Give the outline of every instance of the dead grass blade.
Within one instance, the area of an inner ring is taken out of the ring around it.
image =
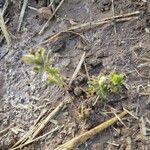
[[[55,149],[53,150],[71,150],[78,146],[79,145],[83,143],[88,139],[102,131],[107,128],[113,124],[117,121],[118,121],[118,118],[116,117],[114,117],[112,118],[107,121],[103,123],[88,131],[87,131],[80,135],[61,145]],[[124,111],[118,115],[119,118],[123,118],[124,116],[128,114],[126,111]]]
[[[25,143],[18,146],[10,150],[12,150],[21,149],[26,146],[34,142],[36,142],[45,137],[52,134],[54,132],[58,130],[60,128],[58,127],[55,128],[49,132],[47,132],[47,133],[32,140],[25,142]]]
[[[127,112],[129,113],[127,114],[129,114],[136,119],[138,120],[140,119],[128,110],[124,108],[122,109]]]
[[[30,143],[30,141],[32,141],[44,128],[50,120],[54,118],[59,112],[63,107],[66,102],[67,101],[64,101],[62,102],[51,112],[46,116],[48,117],[46,117],[42,120],[35,124],[35,126],[32,126],[34,127],[22,137],[10,150],[19,149],[15,147],[20,147],[22,145],[26,143]]]
[[[123,126],[127,128],[127,127],[123,122],[119,116],[114,112],[113,113]]]
[[[7,28],[5,24],[5,23],[2,12],[0,10],[0,26],[6,40],[8,48],[11,47],[11,39],[9,34],[7,30]]]
[[[86,52],[84,52],[83,55],[82,55],[80,60],[73,74],[69,83],[69,85],[70,87],[73,81],[76,77],[79,71],[80,70],[85,58]]]
[[[2,15],[4,16],[5,13],[7,9],[9,4],[9,0],[6,0],[2,10]]]
[[[53,119],[63,107],[65,103],[66,102],[61,102],[47,117],[41,122],[40,122],[38,127],[37,128],[37,129],[32,135],[29,140],[31,140],[35,138],[41,131],[51,119]]]
[[[19,33],[21,26],[22,22],[24,17],[24,15],[28,2],[28,0],[24,0],[23,4],[19,18],[19,20],[18,29],[17,29]]]
[[[87,78],[88,78],[88,82],[90,80],[90,76],[87,68],[86,62],[84,60],[84,66]]]
[[[115,15],[115,11],[114,0],[110,0],[112,1],[112,9],[113,19]],[[115,35],[117,32],[116,23],[114,19],[114,31]]]
[[[111,17],[99,20],[93,22],[89,22],[74,26],[66,30],[56,33],[52,34],[52,35],[47,37],[41,44],[45,44],[52,41],[57,38],[63,33],[69,33],[67,32],[72,31],[76,32],[88,30],[99,26],[102,25],[106,24],[107,23],[111,23],[113,19],[114,20],[115,18],[115,22],[129,21],[129,20],[133,19],[137,19],[137,17],[132,17],[135,16],[136,16],[140,14],[140,12],[139,11],[135,11],[135,12],[124,14]]]

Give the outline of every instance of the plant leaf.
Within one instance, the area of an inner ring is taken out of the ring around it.
[[[64,85],[63,81],[60,74],[59,70],[51,65],[49,65],[50,59],[50,50],[46,55],[44,47],[43,49],[42,47],[38,48],[34,55],[32,54],[28,54],[22,57],[22,60],[26,63],[32,65],[34,71],[37,72],[46,72],[48,75],[48,82],[52,84],[54,83],[58,83],[60,85]]]
[[[23,62],[31,65],[35,64],[35,59],[34,55],[30,54],[27,54],[23,56],[22,59]]]

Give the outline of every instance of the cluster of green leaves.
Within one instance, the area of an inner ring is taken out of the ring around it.
[[[48,75],[48,83],[52,84],[56,83],[62,86],[64,84],[62,78],[58,69],[52,66],[50,62],[51,62],[50,59],[50,52],[48,53],[46,53],[44,48],[40,47],[41,48],[38,48],[34,54],[32,53],[27,54],[22,57],[22,61],[32,66],[34,71],[38,73],[41,72],[46,72]]]
[[[114,72],[111,72],[109,76],[109,80],[108,78],[109,81],[108,88],[111,92],[115,93],[119,91],[123,83],[124,76],[125,75]]]
[[[89,84],[88,82],[90,92],[95,93],[96,93],[96,95],[101,97],[102,98],[106,98],[107,86],[106,82],[107,83],[106,79],[107,81],[107,78],[103,76],[100,75],[96,77],[92,77],[89,82]]]
[[[122,85],[123,81],[124,75],[120,73],[120,74],[116,72],[112,71],[114,72],[109,73],[111,74],[107,76],[100,75],[96,77],[92,77],[88,84],[89,86],[89,88],[90,92],[95,93],[96,93],[96,95],[103,99],[106,99],[109,92],[110,93],[117,93],[120,89]]]

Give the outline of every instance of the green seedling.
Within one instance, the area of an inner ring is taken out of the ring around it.
[[[108,78],[109,83],[108,84],[108,89],[113,93],[115,93],[119,91],[123,83],[123,80],[124,76],[125,75],[121,74],[115,72],[114,72],[110,73],[110,74]]]
[[[90,80],[88,84],[89,85],[89,89],[91,93],[96,93],[96,95],[104,99],[106,98],[107,88],[107,78],[104,76],[98,75],[100,76],[94,77],[93,76]]]
[[[56,83],[62,86],[63,84],[64,86],[64,83],[60,74],[59,70],[51,65],[50,52],[48,53],[46,53],[44,48],[38,48],[36,52],[34,54],[32,53],[27,54],[22,57],[22,61],[32,66],[33,67],[33,71],[38,72],[36,73],[42,72],[46,72],[48,76],[48,83],[52,84]]]
[[[111,93],[115,93],[119,92],[119,91],[121,88],[123,81],[123,76],[124,78],[123,74],[120,74],[113,71],[114,72],[109,73],[111,74],[107,76],[100,75],[96,77],[92,77],[90,80],[88,84],[89,86],[89,91],[92,93],[94,93],[98,96],[103,99],[106,99],[108,94]]]

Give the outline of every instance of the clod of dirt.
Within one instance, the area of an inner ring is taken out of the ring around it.
[[[73,82],[76,86],[81,84],[87,81],[87,78],[85,74],[81,74],[78,76],[77,77]]]
[[[90,73],[93,74],[99,74],[101,69],[103,66],[102,60],[100,59],[94,58],[94,57],[87,62],[87,67]]]
[[[110,10],[111,4],[111,0],[103,0],[102,3],[101,10],[102,12]]]
[[[103,0],[102,3],[104,6],[109,5],[110,6],[111,5],[111,1],[109,0]]]
[[[68,58],[66,58],[62,59],[58,57],[59,58],[55,58],[57,59],[53,61],[54,66],[55,66],[61,69],[63,71],[61,72],[65,72],[68,68],[67,68],[71,62],[72,61]],[[66,69],[63,68],[67,67],[66,68]]]
[[[51,51],[54,52],[59,52],[60,50],[64,50],[66,46],[66,45],[65,41],[62,40],[58,40],[60,41],[57,41],[54,43],[53,44],[51,47]]]
[[[97,65],[101,65],[102,64],[102,60],[100,59],[92,59],[90,60],[89,60],[88,64],[92,66],[92,67],[96,67]]]
[[[49,19],[52,14],[52,10],[48,7],[42,7],[38,9],[37,8],[37,12],[39,16],[45,18],[45,19]]]
[[[74,92],[74,93],[76,96],[80,96],[83,92],[81,88],[77,87],[75,87]]]

